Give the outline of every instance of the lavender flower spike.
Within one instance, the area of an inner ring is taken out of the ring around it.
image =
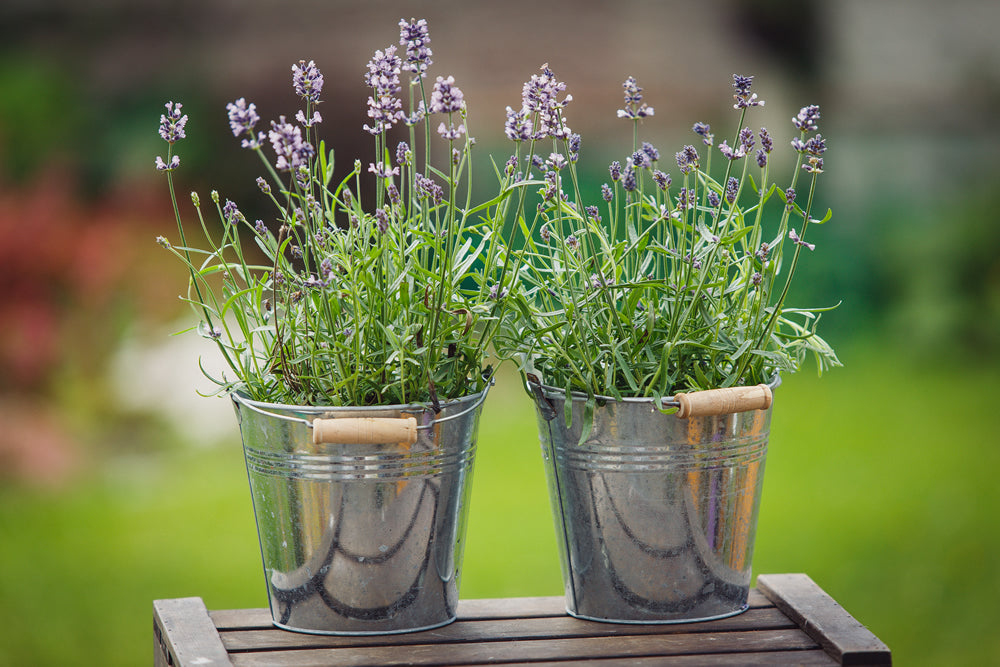
[[[301,128],[286,122],[285,117],[280,115],[278,122],[272,121],[272,129],[269,133],[269,138],[277,156],[276,169],[284,171],[296,171],[301,167],[308,166],[308,160],[314,153],[313,147],[302,139]]]
[[[461,111],[464,107],[464,95],[460,89],[454,85],[454,77],[450,76],[446,78],[439,76],[434,84],[429,103],[429,113],[451,113]]]
[[[804,132],[816,131],[818,128],[817,122],[820,117],[820,110],[818,105],[811,105],[802,108],[797,115],[792,121],[796,128]]]
[[[228,113],[229,122],[234,136],[238,137],[242,134],[246,135],[241,144],[244,148],[256,149],[260,147],[265,137],[263,133],[255,134],[255,127],[260,119],[257,113],[255,104],[247,104],[245,98],[239,98],[235,102],[227,104],[226,108]]]
[[[397,96],[401,89],[399,77],[402,61],[396,54],[396,46],[389,46],[383,51],[377,50],[373,58],[369,61],[364,79],[366,84],[373,89],[373,94],[368,99],[368,116],[375,121],[372,126],[364,125],[364,129],[371,134],[377,135],[387,130],[399,120],[403,119],[405,115],[402,110],[402,103]]]
[[[527,115],[537,114],[538,120],[538,130],[531,138],[538,139],[549,137],[567,139],[572,133],[560,111],[573,99],[568,93],[562,101],[557,99],[559,94],[566,90],[566,84],[557,80],[546,62],[541,68],[542,75],[534,75],[523,85],[522,96],[523,108],[527,111]]]
[[[188,120],[188,116],[182,113],[182,103],[167,102],[165,106],[167,113],[161,114],[160,121],[159,133],[162,138],[170,144],[176,143],[178,140],[186,137],[185,130],[185,126]]]
[[[399,23],[400,31],[399,45],[406,47],[406,59],[401,66],[403,70],[425,77],[427,69],[432,63],[431,57],[433,53],[428,45],[430,41],[426,19],[412,19],[408,22],[402,19]]]
[[[617,112],[617,118],[637,119],[655,115],[655,109],[642,102],[642,88],[638,86],[634,77],[629,76],[623,84],[625,100],[625,109],[619,109]]]
[[[304,60],[300,60],[297,65],[293,64],[291,68],[293,75],[293,86],[296,93],[307,101],[315,104],[320,103],[320,96],[324,81],[323,76],[314,61],[310,60],[307,64]]]
[[[808,243],[802,240],[798,235],[795,229],[791,229],[788,233],[788,237],[792,242],[796,244],[808,248],[810,251],[815,250],[815,244]]]
[[[762,106],[766,103],[758,98],[757,93],[750,93],[750,89],[754,76],[733,75],[735,93],[733,98],[736,100],[735,109],[742,109],[757,106]]]

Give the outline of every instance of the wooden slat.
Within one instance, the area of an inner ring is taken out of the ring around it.
[[[565,597],[561,596],[549,597],[525,597],[498,599],[464,599],[459,601],[457,611],[459,619],[480,620],[510,618],[531,618],[566,615]],[[264,607],[252,609],[224,610],[209,611],[210,616],[219,630],[244,629],[263,629],[273,627],[270,611]],[[750,609],[774,606],[772,602],[755,589],[751,589],[748,599]]]
[[[239,667],[324,665],[331,667],[354,667],[362,665],[382,665],[388,667],[396,665],[457,665],[544,661],[582,661],[594,658],[635,658],[659,656],[665,657],[689,655],[742,654],[746,652],[815,650],[816,643],[799,629],[784,630],[611,637],[502,641],[475,643],[409,645],[402,651],[399,647],[381,646],[240,653],[232,654],[233,665]]]
[[[154,601],[154,666],[161,667],[171,666],[176,667],[202,666],[217,667],[232,665],[227,652],[201,598],[193,597]]]
[[[338,648],[372,646],[404,646],[412,644],[435,644],[504,641],[527,639],[553,639],[583,637],[610,637],[619,636],[692,634],[702,632],[717,632],[793,629],[798,627],[775,607],[750,610],[741,615],[701,624],[649,625],[611,624],[579,620],[565,615],[545,618],[507,619],[480,621],[462,620],[441,628],[412,634],[360,637],[345,637],[296,634],[277,630],[226,631],[221,633],[222,642],[230,652],[298,648]]]
[[[669,667],[732,667],[736,665],[743,667],[764,666],[831,667],[836,667],[837,663],[822,649],[817,648],[813,650],[775,651],[732,654],[710,654],[671,656],[669,660]],[[587,661],[587,667],[663,667],[665,659],[661,656],[652,657],[592,659]],[[564,661],[542,661],[540,662],[527,662],[505,663],[504,667],[567,667],[568,663]]]
[[[759,575],[756,586],[787,615],[843,665],[891,665],[891,653],[888,647],[863,625],[855,619],[838,603],[805,574]]]

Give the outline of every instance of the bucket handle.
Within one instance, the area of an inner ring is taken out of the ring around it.
[[[313,444],[351,443],[362,444],[386,444],[399,443],[409,446],[417,441],[417,421],[413,416],[402,418],[382,418],[370,417],[329,419],[317,418],[312,421]]]
[[[730,387],[676,394],[674,398],[679,406],[677,417],[684,419],[691,417],[713,416],[755,410],[766,410],[771,406],[773,398],[771,389],[766,383],[753,386]]]
[[[458,413],[435,419],[427,424],[418,424],[414,416],[377,418],[373,417],[315,418],[311,420],[284,415],[266,410],[251,404],[236,393],[231,394],[232,400],[257,413],[274,418],[300,423],[313,430],[313,444],[327,443],[382,444],[401,443],[409,446],[416,442],[418,429],[432,429],[438,424],[459,418],[476,410],[484,403],[490,388],[495,384],[495,379],[491,378],[473,405]]]
[[[771,406],[773,399],[772,389],[780,385],[780,376],[776,374],[770,384],[721,388],[676,394],[672,397],[663,399],[661,405],[679,408],[676,417],[686,419],[691,417],[714,416],[756,410],[767,410]],[[544,395],[539,378],[533,374],[527,374],[527,385],[542,410],[544,420],[549,421],[557,415],[555,409]],[[598,397],[613,400],[608,397]]]

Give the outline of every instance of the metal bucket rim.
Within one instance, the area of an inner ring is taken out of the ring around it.
[[[597,394],[593,397],[601,401],[613,403],[633,403],[637,404],[648,403],[654,403],[658,400],[654,397],[633,397],[629,396],[618,399],[614,397]],[[549,396],[565,397],[566,389],[543,384],[532,379],[527,379],[526,384],[538,387]],[[781,384],[780,374],[776,373],[766,385],[772,390],[778,388]],[[587,400],[591,397],[587,393],[578,391],[570,391],[571,400]],[[662,397],[662,404],[674,407],[680,405],[675,396]]]
[[[312,423],[307,419],[295,417],[294,414],[314,416],[345,412],[353,414],[396,412],[403,414],[421,414],[434,411],[434,407],[426,403],[392,404],[369,406],[325,406],[295,405],[257,401],[249,398],[239,391],[233,391],[230,398],[238,405],[243,405],[256,412],[285,420],[302,422],[311,427]],[[433,419],[428,423],[418,425],[417,429],[428,429],[439,423],[455,419],[475,410],[484,402],[489,391],[495,383],[495,378],[491,377],[482,391],[454,399],[448,399],[440,404],[440,410],[434,414],[440,414],[451,408],[459,407],[470,401],[474,404],[462,411]],[[293,414],[278,414],[273,411],[283,411]]]

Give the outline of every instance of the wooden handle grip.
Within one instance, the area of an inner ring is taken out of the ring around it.
[[[400,418],[384,418],[363,417],[359,418],[319,419],[313,420],[313,443],[383,444],[402,443],[410,446],[417,441],[417,422],[414,417]]]
[[[720,415],[755,410],[767,410],[772,404],[772,393],[769,387],[764,384],[753,386],[733,387],[678,394],[674,397],[680,404],[680,409],[676,416],[683,418]]]

